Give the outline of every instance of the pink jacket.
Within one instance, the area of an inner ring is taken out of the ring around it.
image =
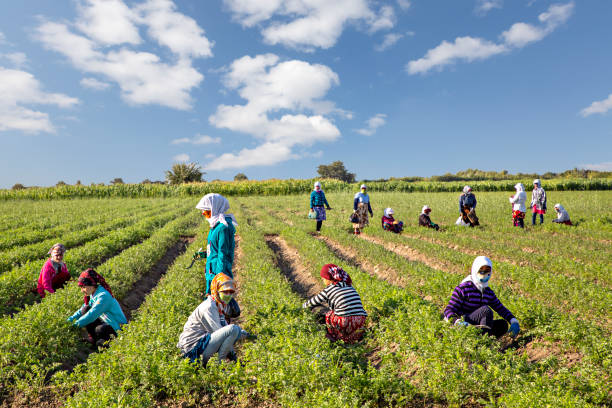
[[[58,273],[54,268],[52,260],[49,258],[45,263],[42,268],[39,277],[38,282],[38,286],[37,290],[40,295],[44,297],[46,291],[50,293],[54,293],[55,292],[52,285],[53,280]],[[61,274],[69,274],[65,263],[62,263]]]

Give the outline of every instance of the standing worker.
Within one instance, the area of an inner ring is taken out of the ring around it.
[[[525,205],[527,197],[522,183],[515,184],[516,194],[510,197],[509,200],[512,205],[513,213],[512,211],[513,225],[518,226],[524,229],[524,220],[526,211],[526,207]]]
[[[354,234],[356,235],[360,234],[361,230],[362,229],[369,224],[368,213],[369,211],[370,216],[373,216],[373,211],[370,204],[370,198],[367,192],[367,186],[363,183],[360,188],[360,192],[357,193],[354,198],[354,212],[357,217],[357,222],[353,222]]]
[[[326,220],[326,210],[324,206],[325,205],[329,211],[331,208],[328,203],[326,199],[325,195],[321,187],[321,183],[318,181],[314,183],[314,189],[311,193],[310,198],[310,210],[316,213],[316,231],[320,232],[323,220]]]
[[[531,207],[533,212],[532,215],[532,225],[536,225],[536,215],[539,214],[540,218],[540,224],[543,224],[544,220],[544,215],[546,212],[547,207],[546,204],[546,195],[545,190],[541,187],[541,183],[540,179],[535,179],[533,182],[534,187],[532,193]]]
[[[235,246],[235,235],[237,223],[233,214],[225,214],[229,209],[229,203],[227,199],[221,195],[216,193],[209,193],[203,197],[197,205],[196,208],[200,210],[209,223],[210,229],[207,239],[207,251],[205,276],[206,280],[206,295],[210,295],[210,286],[213,279],[218,273],[223,273],[233,279],[232,266],[233,266]]]

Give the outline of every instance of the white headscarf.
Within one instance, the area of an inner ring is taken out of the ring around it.
[[[389,217],[393,215],[394,213],[393,209],[391,208],[386,208],[384,211],[384,215],[387,217]]]
[[[317,191],[317,187],[319,187],[319,189],[322,189],[321,183],[318,181],[317,180],[314,184],[314,191]]]
[[[196,208],[202,211],[207,210],[211,210],[211,217],[207,219],[211,228],[219,222],[227,226],[226,216],[231,218],[234,226],[238,226],[235,216],[232,214],[225,214],[225,212],[229,210],[230,206],[228,200],[220,194],[214,193],[209,193],[202,198],[196,206]]]
[[[424,205],[422,209],[421,215],[422,214],[428,215],[426,213],[426,210],[431,210],[429,206],[428,205]]]
[[[522,183],[518,183],[514,186],[518,193],[519,192],[525,191],[524,189],[524,185]]]
[[[540,179],[535,179],[533,182],[533,184],[537,186],[538,188],[541,187],[541,183]]]
[[[558,204],[555,204],[554,208],[558,208],[560,212],[564,211],[565,210],[563,206],[561,204],[557,203]]]
[[[466,194],[470,192],[472,190],[470,186],[466,185],[465,187],[464,185],[463,192],[465,194]]]
[[[367,189],[367,186],[364,184],[363,183],[360,187],[360,189]]]
[[[482,293],[486,287],[488,287],[489,282],[482,282],[478,276],[478,272],[482,266],[487,266],[491,267],[491,271],[493,270],[492,265],[492,261],[488,257],[484,256],[477,256],[473,262],[471,270],[471,274],[466,277],[462,282],[463,283],[469,281],[473,283]]]

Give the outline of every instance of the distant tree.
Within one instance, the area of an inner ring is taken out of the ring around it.
[[[147,178],[148,179],[143,180],[140,184],[152,184],[152,181],[151,180]]]
[[[114,179],[110,181],[110,183],[111,185],[124,184],[124,180],[123,182],[122,178],[114,178]]]
[[[167,180],[169,184],[173,185],[191,182],[199,182],[203,181],[202,177],[204,173],[201,171],[201,167],[195,163],[175,163],[172,167],[172,169],[165,172]]]
[[[17,183],[12,186],[12,190],[21,190],[26,188],[23,184],[19,183]]]
[[[336,161],[328,165],[319,165],[317,170],[320,177],[324,178],[328,178],[337,179],[349,183],[355,182],[356,173],[349,173],[346,169],[342,161]]]
[[[60,180],[60,182],[59,180],[56,184],[56,187],[66,186],[68,184],[66,183],[65,182]]]
[[[248,180],[248,177],[243,173],[239,173],[234,176],[234,181],[243,181]]]
[[[82,185],[81,180],[77,180],[75,185],[80,186]]]

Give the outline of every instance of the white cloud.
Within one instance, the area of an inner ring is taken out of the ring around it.
[[[404,34],[396,33],[390,33],[386,35],[385,36],[383,42],[379,45],[377,45],[373,48],[377,51],[383,51],[389,48],[399,41],[400,39],[404,37]]]
[[[399,6],[402,10],[406,10],[410,8],[411,4],[410,0],[397,0],[397,2]]]
[[[178,162],[182,162],[184,163],[189,161],[190,160],[190,156],[187,154],[180,154],[173,157],[173,161]]]
[[[27,57],[25,53],[21,52],[13,52],[15,53],[10,53],[0,54],[0,58],[8,60],[11,64],[13,66],[17,68],[21,68],[26,65],[27,59]]]
[[[188,143],[196,145],[211,144],[217,144],[221,142],[221,138],[218,137],[214,138],[207,135],[202,135],[198,134],[193,138],[180,138],[172,140],[170,144],[186,144]]]
[[[474,11],[477,15],[481,15],[482,16],[486,14],[493,9],[498,8],[503,8],[503,0],[477,0],[476,5]]]
[[[296,146],[311,146],[316,143],[336,140],[340,135],[339,129],[324,114],[338,112],[333,103],[322,99],[332,86],[339,84],[338,76],[326,66],[297,60],[281,61],[276,55],[267,54],[254,57],[246,56],[234,61],[224,79],[224,83],[229,90],[235,90],[247,102],[243,105],[220,105],[215,113],[209,117],[209,122],[216,127],[249,134],[261,141],[260,145],[251,149],[246,148],[236,153],[225,153],[210,162],[205,168],[209,171],[260,165],[270,165],[299,157],[291,150]],[[307,112],[315,113],[309,116]]]
[[[63,108],[67,108],[79,103],[78,99],[59,93],[47,93],[42,90],[39,81],[31,74],[24,71],[0,67],[0,104],[0,131],[14,130],[34,133],[41,132],[55,132],[54,128],[47,113],[33,110],[25,106],[34,105],[54,105]]]
[[[1,31],[0,33],[0,44],[2,44],[6,42],[6,37]]]
[[[577,167],[590,170],[602,171],[605,172],[612,171],[612,161],[608,162],[604,162],[596,164],[584,164]]]
[[[377,114],[366,121],[366,128],[356,129],[356,132],[365,136],[371,136],[375,134],[378,128],[382,126],[386,123],[386,119],[387,115],[385,114]]]
[[[81,79],[80,83],[83,87],[95,90],[104,90],[111,86],[110,85],[110,84],[90,77],[86,77],[86,78]]]
[[[465,61],[469,62],[488,58],[495,55],[510,51],[513,48],[520,48],[532,42],[540,40],[552,32],[560,25],[566,22],[573,13],[574,2],[563,4],[555,4],[550,6],[546,12],[540,14],[538,18],[541,24],[537,26],[520,22],[514,24],[500,35],[502,42],[498,44],[484,39],[471,37],[457,37],[454,42],[443,41],[440,45],[428,51],[425,56],[417,60],[410,61],[406,66],[406,71],[410,74],[424,73],[434,68],[441,69],[445,66],[453,64],[459,61]]]
[[[603,114],[607,112],[612,109],[612,93],[605,99],[600,101],[596,101],[592,103],[589,107],[585,108],[580,111],[580,115],[584,117],[589,116],[593,114]]]
[[[334,46],[345,27],[350,24],[364,25],[369,32],[392,28],[395,23],[394,9],[390,6],[383,6],[378,10],[373,10],[367,0],[270,0],[266,1],[256,0],[224,0],[224,4],[232,13],[234,19],[246,27],[251,27],[259,25],[265,42],[272,45],[281,44],[289,47],[311,51],[315,48],[321,48],[326,49]],[[401,4],[407,3],[403,0]]]
[[[36,29],[37,37],[46,47],[67,57],[74,66],[83,72],[100,75],[119,85],[122,98],[128,103],[134,105],[154,104],[179,109],[190,109],[192,104],[190,93],[203,79],[203,75],[192,66],[192,57],[210,56],[212,43],[204,36],[204,32],[191,18],[176,11],[174,4],[169,0],[148,0],[133,9],[128,8],[121,0],[88,0],[79,2],[79,16],[74,25],[87,35],[74,34],[66,23],[44,22]],[[137,25],[147,25],[149,36],[161,45],[169,48],[173,55],[172,61],[166,62],[159,56],[151,52],[130,49],[142,42],[137,31]]]

